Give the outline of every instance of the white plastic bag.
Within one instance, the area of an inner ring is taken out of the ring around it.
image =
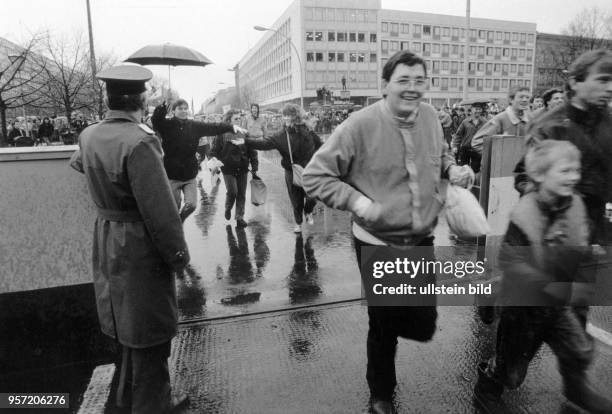
[[[251,189],[251,203],[256,206],[265,204],[267,197],[267,188],[264,182],[258,177],[254,178],[250,181]]]
[[[485,214],[478,201],[470,191],[464,188],[453,185],[448,185],[445,206],[445,216],[451,232],[460,237],[477,237],[486,235],[490,230]]]
[[[220,175],[220,167],[224,165],[221,161],[214,157],[211,158],[207,160],[207,166],[211,174],[211,185],[214,186],[219,182],[221,178]]]

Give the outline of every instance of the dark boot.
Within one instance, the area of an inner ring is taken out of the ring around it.
[[[481,362],[478,367],[478,378],[474,390],[474,398],[476,405],[487,412],[494,413],[500,413],[505,412],[501,398],[504,388],[503,384],[502,384],[488,374],[486,371],[488,364],[487,362]]]
[[[587,411],[594,414],[612,414],[612,401],[604,396],[591,385],[586,376],[585,372],[578,372],[564,375],[564,394],[569,401]]]

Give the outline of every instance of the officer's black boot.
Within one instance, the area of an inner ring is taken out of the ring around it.
[[[573,373],[564,373],[564,394],[568,400],[583,409],[594,414],[612,414],[612,401],[605,397],[590,384],[584,371]]]
[[[481,362],[478,367],[478,378],[474,390],[474,397],[475,401],[480,408],[485,410],[485,412],[496,413],[504,412],[501,397],[505,386],[487,373],[486,369],[488,365],[487,362]]]

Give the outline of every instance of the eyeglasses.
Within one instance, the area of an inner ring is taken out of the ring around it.
[[[412,85],[415,87],[422,87],[426,85],[428,81],[428,77],[419,77],[415,78],[401,78],[395,81],[400,85],[403,86],[407,86]]]

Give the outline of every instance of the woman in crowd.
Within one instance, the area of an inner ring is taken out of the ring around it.
[[[53,136],[54,127],[51,122],[49,117],[44,117],[42,123],[39,128],[37,138],[38,144],[43,142],[48,145],[52,136]]]
[[[547,90],[542,94],[543,106],[533,112],[533,120],[540,116],[565,102],[565,94],[562,89],[558,88],[552,88]]]
[[[223,163],[221,169],[224,178],[226,189],[225,216],[226,220],[231,220],[231,211],[236,203],[236,210],[235,215],[237,227],[246,227],[247,223],[244,219],[248,168],[250,162],[252,175],[255,176],[258,169],[258,161],[257,152],[245,143],[244,134],[228,132],[216,137],[213,142],[211,151],[211,155]],[[224,121],[238,127],[242,121],[241,113],[237,110],[230,110],[225,114]]]
[[[274,135],[257,139],[247,138],[246,142],[249,147],[259,150],[278,150],[282,157],[281,164],[284,169],[286,185],[293,209],[295,224],[294,233],[300,233],[304,214],[309,225],[314,223],[312,213],[316,204],[316,200],[307,197],[302,187],[293,184],[292,163],[305,167],[315,153],[322,144],[320,137],[309,129],[304,123],[302,110],[297,104],[286,104],[282,110],[283,120],[285,128]]]

